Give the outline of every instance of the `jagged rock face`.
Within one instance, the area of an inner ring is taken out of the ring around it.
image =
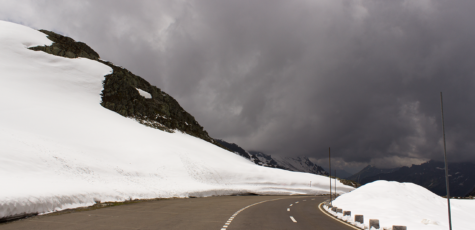
[[[36,51],[43,51],[54,55],[72,58],[82,57],[94,60],[98,60],[100,57],[94,50],[84,43],[80,42],[76,42],[74,39],[60,35],[50,31],[44,30],[39,30],[48,35],[47,38],[54,42],[51,46],[40,46],[29,48]]]
[[[113,68],[113,73],[108,75],[103,83],[104,87],[102,94],[102,101],[101,105],[126,117],[133,117],[141,123],[145,125],[167,131],[177,129],[181,131],[208,141],[213,142],[206,131],[198,123],[193,116],[186,112],[175,99],[156,87],[151,85],[146,81],[140,77],[123,68],[115,66],[111,63],[100,60],[99,61]],[[140,89],[150,94],[152,98],[148,99],[140,95],[137,89]]]
[[[304,156],[302,157],[281,157],[271,156],[261,152],[251,151],[249,153],[259,159],[262,165],[268,167],[280,168],[285,170],[301,172],[306,172],[315,174],[320,175],[328,175],[328,173],[321,167],[313,163],[309,158]]]
[[[273,159],[271,155],[268,155],[261,152],[254,151],[250,151],[250,154],[255,158],[256,158],[258,163],[257,164],[268,167],[277,168],[283,169],[291,171],[296,171],[293,169],[291,169],[280,164]]]
[[[250,159],[251,159],[250,154],[239,146],[237,144],[233,143],[229,143],[223,140],[217,139],[215,139],[216,142],[226,149],[239,155],[245,158]]]
[[[51,46],[41,46],[29,48],[38,51],[43,51],[50,54],[70,58],[82,57],[98,61],[113,68],[113,72],[105,77],[103,84],[102,99],[101,105],[108,109],[116,112],[123,116],[132,118],[147,126],[170,132],[174,130],[178,130],[197,137],[212,143],[214,142],[203,128],[194,118],[194,117],[184,110],[175,99],[140,77],[123,68],[116,66],[110,62],[99,59],[99,55],[91,48],[82,42],[76,42],[74,39],[60,35],[50,31],[39,30],[48,35],[48,38],[54,42]],[[140,95],[137,89],[140,89],[150,94],[152,98],[146,98]]]
[[[328,174],[322,167],[317,165],[310,161],[311,160],[307,157],[302,157],[304,158],[300,161],[303,161],[303,164],[305,164],[309,170],[315,173],[315,174],[324,175],[328,175]]]

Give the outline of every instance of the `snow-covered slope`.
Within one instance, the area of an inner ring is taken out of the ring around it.
[[[342,195],[333,202],[333,206],[351,211],[352,216],[350,220],[354,220],[353,215],[360,214],[364,215],[365,226],[368,226],[369,219],[380,219],[380,229],[391,229],[392,225],[400,225],[407,226],[407,229],[428,230],[442,230],[449,229],[448,224],[448,219],[447,200],[433,193],[421,186],[411,183],[405,183],[382,181],[376,181],[360,187],[352,192]],[[452,215],[452,223],[453,229],[474,229],[472,220],[475,207],[475,200],[459,200],[451,199]]]
[[[0,178],[2,185],[0,192],[0,218],[20,213],[45,212],[93,204],[94,200],[115,201],[143,198],[202,196],[246,193],[269,194],[312,194],[327,193],[328,181],[325,177],[306,173],[291,172],[258,166],[243,158],[200,139],[179,132],[169,133],[147,127],[104,108],[99,104],[104,76],[112,71],[110,67],[89,59],[81,58],[70,59],[27,49],[27,47],[52,44],[45,34],[21,25],[0,21],[0,108]],[[350,192],[353,188],[339,184],[343,192]]]

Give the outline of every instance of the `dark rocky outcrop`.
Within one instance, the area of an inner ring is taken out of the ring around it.
[[[281,165],[273,159],[271,155],[265,154],[261,152],[255,151],[249,151],[250,155],[255,158],[256,158],[255,163],[266,167],[278,168],[291,171],[295,171]]]
[[[148,126],[166,131],[171,131],[176,129],[210,142],[214,141],[210,138],[208,134],[198,122],[194,118],[194,117],[184,110],[175,99],[156,87],[151,85],[142,78],[132,73],[126,69],[116,66],[109,62],[98,60],[109,66],[113,69],[113,73],[106,76],[104,83],[103,81],[104,88],[102,94],[102,101],[101,105],[126,117],[131,117],[143,124]],[[140,89],[151,94],[152,98],[148,99],[140,95],[137,89]]]
[[[178,130],[197,137],[222,147],[214,141],[192,115],[185,111],[174,98],[159,89],[140,77],[132,73],[125,68],[119,67],[110,62],[99,59],[99,55],[91,48],[82,42],[76,42],[74,39],[60,35],[50,31],[39,30],[48,35],[47,37],[54,42],[51,46],[40,46],[29,48],[36,51],[43,51],[50,54],[70,58],[75,58],[82,57],[98,61],[113,68],[113,72],[105,77],[103,84],[102,99],[101,105],[106,108],[116,112],[125,117],[133,118],[142,124],[151,127],[170,132]],[[137,89],[140,89],[149,93],[153,97],[148,99],[140,95]]]
[[[60,35],[50,31],[44,30],[39,30],[48,35],[47,38],[54,42],[51,46],[39,46],[29,48],[32,50],[39,51],[43,51],[47,53],[59,56],[71,58],[76,58],[81,57],[90,59],[94,60],[98,60],[100,57],[94,50],[84,43],[80,42],[76,42],[74,39]]]
[[[230,143],[223,140],[217,139],[215,139],[216,142],[230,151],[235,153],[245,158],[250,159],[250,154],[246,151],[236,144],[234,143]]]
[[[256,158],[261,162],[257,163],[267,167],[279,168],[287,170],[292,171],[314,173],[312,174],[323,175],[328,176],[328,173],[321,167],[311,161],[308,157],[304,156],[288,157],[284,157],[272,156],[261,152],[255,151],[249,151],[250,155]]]
[[[362,185],[354,181],[348,179],[344,179],[340,178],[337,177],[340,182],[345,185],[351,186],[355,188],[357,188],[361,186]]]

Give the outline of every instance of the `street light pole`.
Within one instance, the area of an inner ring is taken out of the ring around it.
[[[331,155],[330,146],[329,149],[329,171],[330,187],[330,205],[332,205],[332,193],[331,178]]]
[[[441,106],[442,123],[443,133],[443,143],[444,151],[445,171],[446,183],[447,199],[448,209],[449,225],[449,229],[452,230],[451,217],[450,195],[449,185],[448,172],[448,166],[446,152],[446,147],[445,128],[444,120],[443,105],[443,99],[442,92],[440,92]]]

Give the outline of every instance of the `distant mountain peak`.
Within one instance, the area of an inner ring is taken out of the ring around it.
[[[367,166],[355,174],[346,178],[347,179],[355,181],[359,183],[364,184],[360,182],[362,182],[367,178],[373,176],[381,174],[388,173],[398,170],[400,168],[394,168],[384,169],[375,167],[371,165],[369,165]]]
[[[259,159],[263,166],[272,167],[284,169],[292,171],[307,172],[316,174],[321,175],[328,175],[328,173],[320,166],[314,163],[306,156],[283,157],[275,156],[268,155],[261,152],[253,151],[249,151],[249,153]]]
[[[445,167],[444,162],[434,160],[430,160],[419,165],[404,166],[396,169],[380,169],[368,166],[357,173],[348,178],[363,184],[369,183],[378,180],[383,180],[414,183],[420,185],[441,196],[446,195],[445,174]],[[462,196],[475,195],[475,171],[473,170],[475,164],[468,162],[462,162],[458,163],[449,163],[448,167],[449,171],[449,179],[451,196]]]

